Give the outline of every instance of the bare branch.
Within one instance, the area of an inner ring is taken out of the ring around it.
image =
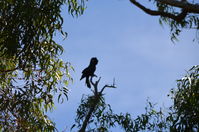
[[[97,77],[96,76],[92,76],[90,79],[90,81],[93,86],[98,85],[99,82],[101,78],[100,76],[99,78],[95,83],[92,81],[93,77]]]
[[[98,84],[101,79],[101,78],[100,76],[97,82],[96,80],[96,85],[98,85]]]
[[[101,89],[100,93],[102,94],[102,92],[103,92],[105,88],[117,88],[113,85],[106,85]]]
[[[92,82],[93,76],[92,78],[91,76],[90,81],[93,86],[95,85],[93,81]]]
[[[90,81],[92,85],[94,88],[93,90],[91,89],[94,94],[97,95],[98,93],[98,84],[101,79],[101,77],[99,77],[99,79],[94,83],[92,79],[94,76],[90,78]]]
[[[105,88],[116,88],[115,83],[115,79],[113,79],[113,84],[111,85],[106,85],[101,89],[100,93],[102,94],[102,92],[103,92]]]

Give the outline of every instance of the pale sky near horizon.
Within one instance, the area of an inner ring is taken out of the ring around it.
[[[188,30],[184,30],[175,44],[171,42],[169,28],[166,24],[163,27],[159,24],[158,17],[153,17],[146,14],[133,5],[129,1],[123,0],[96,0],[94,1],[88,1],[86,10],[84,14],[77,18],[73,18],[67,14],[67,9],[63,9],[64,19],[64,30],[69,34],[67,39],[63,41],[61,37],[57,36],[56,39],[61,45],[62,43],[65,50],[61,58],[65,61],[69,61],[75,69],[75,72],[71,72],[74,82],[69,85],[69,100],[64,102],[63,104],[56,104],[56,109],[50,114],[50,118],[56,122],[58,130],[62,132],[66,127],[68,132],[74,122],[75,112],[82,96],[82,94],[86,94],[90,93],[84,82],[79,80],[83,69],[88,66],[91,57],[97,57],[99,61],[96,72],[97,76],[102,77],[100,84],[101,87],[106,84],[111,84],[115,77],[117,88],[115,89],[106,89],[105,94],[106,102],[110,104],[115,113],[130,113],[134,117],[144,112],[147,98],[161,106],[165,107],[170,105],[171,102],[167,96],[171,88],[176,88],[176,80],[183,77],[187,70],[199,63],[199,53],[199,44],[192,41],[195,36],[195,31]],[[114,132],[118,132],[123,131],[120,129],[115,129]]]

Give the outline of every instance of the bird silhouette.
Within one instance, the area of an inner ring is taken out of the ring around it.
[[[85,82],[88,88],[92,88],[91,87],[89,79],[91,77],[96,76],[94,73],[96,69],[96,65],[98,64],[98,61],[96,57],[92,57],[94,58],[91,58],[89,66],[82,71],[82,75],[80,79],[81,80],[84,78],[86,78],[86,81]]]

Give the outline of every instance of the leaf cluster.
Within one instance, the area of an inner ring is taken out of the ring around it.
[[[104,94],[100,94],[99,96],[91,95],[83,96],[80,104],[77,110],[75,121],[76,122],[72,127],[82,128],[82,127],[85,122],[87,117],[93,108],[91,116],[87,121],[88,125],[87,126],[86,131],[94,132],[98,131],[101,132],[107,132],[113,127],[120,126],[123,130],[127,132],[142,131],[170,131],[174,132],[181,131],[197,131],[199,128],[199,86],[199,66],[197,65],[190,69],[185,77],[177,81],[177,89],[171,89],[171,93],[169,95],[173,101],[173,104],[169,109],[161,108],[157,110],[154,104],[147,100],[147,105],[145,108],[146,112],[140,115],[133,119],[129,113],[123,114],[124,113],[116,114],[114,113],[110,105],[105,102]],[[79,132],[83,132],[80,128]]]
[[[172,128],[178,131],[187,131],[187,130],[191,131],[195,131],[199,129],[199,65],[195,65],[197,66],[193,66],[188,72],[186,76],[181,79],[177,81],[177,86],[178,86],[177,90],[172,90],[171,93],[172,98],[174,103],[172,108],[174,112],[173,117],[173,121]]]
[[[76,13],[78,15],[82,14],[85,4],[80,3],[76,0],[69,1],[63,0],[1,0],[0,3],[0,129],[3,131],[55,131],[55,124],[47,117],[46,112],[53,109],[54,105],[54,100],[53,98],[55,93],[59,94],[58,101],[63,102],[64,97],[67,97],[68,90],[67,85],[72,79],[69,73],[72,68],[70,64],[63,61],[59,58],[63,51],[63,47],[54,41],[54,36],[59,33],[66,37],[67,33],[62,30],[63,18],[61,15],[61,7],[66,4],[71,14]],[[71,10],[75,10],[72,13]],[[76,7],[73,6],[75,3]],[[80,7],[82,8],[75,8]]]
[[[100,80],[100,79],[94,83],[93,83],[91,78],[91,84],[92,84],[94,88],[94,90],[90,89],[92,91],[93,95],[83,95],[81,102],[77,110],[76,114],[75,123],[71,128],[71,130],[75,127],[81,130],[78,131],[81,132],[88,131],[93,132],[97,132],[95,131],[103,132],[107,132],[113,127],[119,126],[123,129],[128,132],[147,130],[162,130],[165,128],[165,124],[162,123],[163,117],[162,119],[163,114],[161,111],[157,112],[153,109],[155,105],[152,105],[149,101],[149,107],[146,107],[146,113],[139,116],[135,119],[133,119],[129,113],[123,114],[124,113],[116,114],[114,113],[110,105],[106,104],[103,92],[105,88],[115,88],[114,83],[112,84],[114,85],[105,85],[98,93],[98,84]],[[154,125],[157,124],[159,125]]]
[[[196,29],[196,32],[198,32],[199,26],[199,16],[198,14],[188,13],[188,11],[186,11],[186,9],[181,8],[183,9],[177,8],[177,7],[162,3],[157,0],[155,0],[153,1],[156,6],[158,11],[167,13],[176,16],[176,19],[173,19],[169,17],[167,17],[160,15],[159,23],[162,25],[164,23],[168,25],[169,25],[171,32],[171,40],[173,41],[178,40],[177,38],[183,29]],[[198,36],[196,36],[196,40],[198,40]]]

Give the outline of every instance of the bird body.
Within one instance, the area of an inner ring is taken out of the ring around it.
[[[86,78],[86,81],[87,87],[91,88],[90,82],[89,79],[91,77],[96,76],[94,73],[96,69],[96,64],[97,66],[98,61],[96,57],[95,57],[91,58],[91,60],[89,66],[82,71],[82,75],[80,79],[81,80],[84,78]]]

